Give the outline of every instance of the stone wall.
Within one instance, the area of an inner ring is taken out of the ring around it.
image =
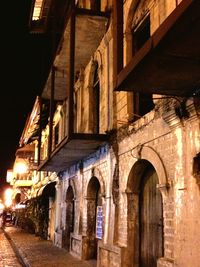
[[[199,257],[198,253],[199,239],[197,214],[199,217],[199,210],[197,207],[200,203],[199,188],[197,182],[192,174],[192,161],[199,149],[199,122],[198,115],[192,108],[193,105],[189,99],[187,105],[187,109],[191,111],[188,119],[178,119],[174,112],[174,118],[166,121],[167,113],[161,115],[164,117],[157,117],[156,113],[152,112],[146,115],[149,119],[146,120],[146,125],[139,127],[139,120],[133,127],[130,132],[130,126],[119,133],[119,172],[120,188],[119,219],[120,223],[118,229],[118,243],[122,246],[127,247],[129,237],[127,229],[128,220],[127,201],[129,189],[128,181],[133,167],[138,160],[144,159],[149,161],[154,167],[158,175],[159,181],[158,187],[161,192],[163,200],[164,236],[164,258],[159,260],[159,266],[198,266]],[[133,207],[133,214],[137,213],[137,209]],[[137,191],[137,188],[131,188],[132,192]],[[191,261],[191,265],[187,264]],[[150,119],[154,115],[154,118]]]
[[[100,187],[101,198],[103,210],[103,238],[97,241],[97,261],[98,267],[139,267],[139,227],[138,223],[139,203],[139,177],[137,180],[137,163],[143,161],[150,163],[154,168],[158,177],[157,189],[161,192],[163,208],[163,241],[164,249],[162,257],[158,261],[157,267],[187,267],[198,266],[200,259],[199,249],[200,243],[199,224],[200,208],[200,197],[199,186],[193,174],[193,159],[200,150],[200,142],[199,115],[194,106],[193,99],[188,99],[185,103],[188,113],[187,117],[180,117],[176,111],[176,107],[184,99],[177,99],[173,98],[166,100],[155,101],[155,109],[133,123],[129,121],[131,108],[128,103],[132,101],[133,94],[127,92],[113,93],[112,38],[112,32],[110,27],[90,61],[82,73],[82,80],[77,82],[77,88],[82,96],[79,114],[83,115],[83,122],[79,121],[77,129],[87,132],[91,132],[90,110],[87,106],[90,98],[89,91],[92,85],[91,77],[93,61],[98,62],[98,71],[101,89],[100,100],[100,129],[101,133],[109,132],[110,138],[107,145],[101,147],[94,153],[66,171],[63,176],[60,231],[65,225],[65,197],[69,185],[73,186],[76,203],[75,210],[74,230],[71,234],[71,253],[81,258],[89,259],[92,253],[90,245],[94,240],[88,233],[93,216],[88,209],[92,196],[88,193],[91,180],[95,177]],[[180,1],[161,1],[136,1],[126,0],[124,4],[124,65],[126,65],[132,56],[131,52],[130,35],[132,29],[146,14],[150,9],[151,23],[151,34],[155,31],[164,20],[174,9]],[[137,5],[139,10],[134,12]],[[129,240],[134,240],[133,244]]]

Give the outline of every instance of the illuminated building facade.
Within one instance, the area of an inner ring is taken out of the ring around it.
[[[38,181],[32,187],[33,196],[42,195],[47,185],[52,187],[49,191],[50,206],[49,223],[49,237],[57,246],[62,247],[77,257],[87,260],[96,260],[98,267],[167,267],[181,267],[198,266],[200,259],[199,249],[200,237],[199,231],[200,201],[199,183],[200,179],[199,104],[200,69],[198,61],[200,55],[199,12],[200,4],[198,0],[166,1],[157,0],[95,1],[66,1],[55,5],[39,19],[30,25],[32,32],[36,31],[41,34],[45,31],[53,33],[55,50],[49,65],[44,87],[39,100],[37,127],[34,131],[36,139]],[[51,6],[51,1],[45,1],[47,5]],[[52,17],[56,23],[52,26]]]

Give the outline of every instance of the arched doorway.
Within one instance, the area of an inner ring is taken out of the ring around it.
[[[129,178],[127,191],[128,205],[128,250],[131,261],[128,266],[152,267],[156,267],[158,258],[163,257],[163,214],[162,197],[157,185],[159,183],[157,174],[155,169],[151,163],[146,160],[139,160],[133,167]]]
[[[147,164],[144,173],[142,177],[140,186],[139,205],[139,219],[140,241],[140,267],[157,267],[157,259],[163,255],[163,225],[162,202],[161,192],[157,189],[158,179],[157,174],[155,170],[151,164]]]
[[[37,193],[37,205],[36,212],[38,220],[37,221],[37,234],[43,238],[46,239],[52,239],[53,241],[54,235],[55,215],[55,201],[56,191],[55,187],[56,183],[55,181],[47,184],[39,189]]]
[[[17,204],[21,202],[21,193],[17,193],[15,196],[15,204]]]
[[[101,193],[101,189],[100,184],[97,178],[96,177],[92,177],[88,185],[87,194],[87,230],[88,244],[87,255],[87,259],[97,259],[97,246],[96,229],[97,209],[97,208],[102,207]]]
[[[66,213],[65,224],[65,228],[63,232],[63,248],[65,248],[68,252],[70,249],[70,235],[73,231],[74,229],[74,194],[72,186],[70,185],[68,188],[66,195]]]

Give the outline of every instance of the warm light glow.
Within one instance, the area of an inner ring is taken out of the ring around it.
[[[7,170],[7,172],[6,180],[9,184],[11,182],[13,178],[13,174],[12,169],[11,169]]]
[[[11,198],[12,196],[13,190],[11,188],[7,188],[9,189],[6,189],[5,194],[5,198]]]
[[[12,200],[10,199],[6,199],[5,201],[5,205],[6,207],[10,207],[12,204]]]
[[[4,208],[4,206],[1,202],[0,205],[0,211],[1,213]]]
[[[24,204],[16,204],[15,209],[22,209],[26,208],[26,205]]]
[[[28,168],[27,164],[26,164],[22,162],[19,162],[15,164],[14,168],[14,172],[18,174],[23,174],[27,172]]]
[[[43,3],[43,0],[36,0],[35,3],[33,14],[33,15],[32,19],[35,20],[41,19],[40,18],[40,16]]]
[[[13,190],[11,188],[7,188],[9,189],[6,189],[5,194],[5,205],[6,207],[10,207],[12,204],[12,198]]]

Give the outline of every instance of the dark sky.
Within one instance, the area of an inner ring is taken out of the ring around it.
[[[1,116],[0,147],[0,192],[5,183],[6,173],[8,168],[12,167],[13,162],[15,158],[15,152],[18,146],[20,137],[21,136],[26,119],[33,106],[36,97],[40,92],[40,79],[42,75],[42,50],[40,46],[40,42],[36,42],[33,36],[30,35],[28,31],[28,19],[30,8],[30,0],[22,0],[18,1],[4,1],[1,5],[1,9],[4,14],[0,19],[1,27],[1,40],[0,45],[1,57],[0,55],[1,68],[0,72],[1,82],[0,112]]]

